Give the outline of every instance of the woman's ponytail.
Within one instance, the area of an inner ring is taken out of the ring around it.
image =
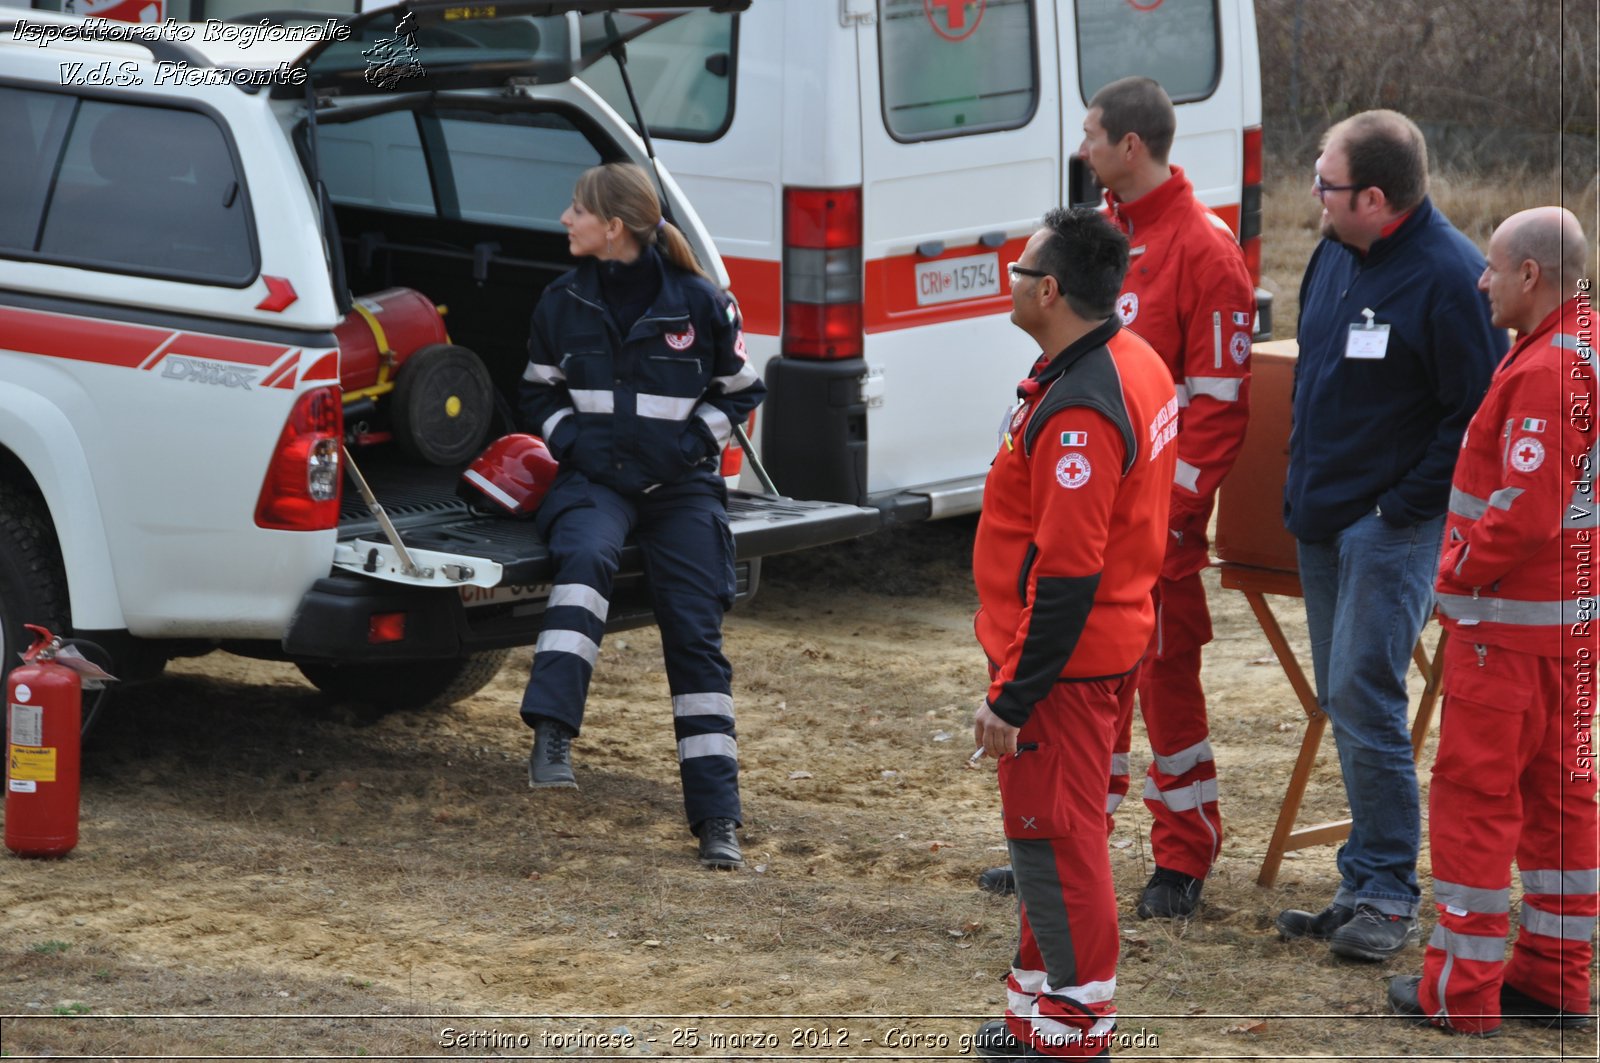
[[[675,266],[709,281],[713,280],[702,266],[684,234],[674,225],[663,218],[658,224],[657,235],[657,242],[664,256]]]

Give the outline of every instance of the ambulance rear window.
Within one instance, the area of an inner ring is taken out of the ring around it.
[[[990,0],[985,4],[964,3],[959,0],[879,0],[879,54],[883,112],[887,130],[896,140],[911,141],[980,133],[1026,125],[1037,107],[1038,94],[1036,33],[1032,0]]]
[[[1104,85],[1128,76],[1146,76],[1159,82],[1175,104],[1205,99],[1215,91],[1221,70],[1217,5],[1213,0],[1076,0],[1080,92],[1086,104]]]

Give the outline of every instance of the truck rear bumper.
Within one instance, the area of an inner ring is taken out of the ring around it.
[[[402,494],[379,491],[406,546],[486,559],[502,566],[503,578],[495,589],[418,587],[344,571],[319,579],[301,600],[283,638],[283,652],[291,658],[347,662],[450,658],[481,650],[532,644],[539,634],[553,572],[548,552],[530,521],[479,516],[444,491],[423,489],[413,505]],[[736,554],[736,602],[747,600],[758,589],[760,557],[854,538],[878,529],[882,519],[879,510],[841,504],[770,497],[730,491],[728,507]],[[608,616],[608,630],[620,630],[653,622],[639,549],[631,543],[624,549]],[[376,521],[351,508],[340,528],[341,542],[376,535]]]

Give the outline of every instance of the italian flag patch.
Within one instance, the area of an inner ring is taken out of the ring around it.
[[[1061,436],[1061,446],[1066,447],[1079,447],[1086,446],[1088,442],[1088,437],[1086,432],[1063,432]]]
[[[1546,420],[1531,418],[1527,418],[1522,421],[1521,430],[1531,432],[1543,432],[1546,428],[1547,424]]]

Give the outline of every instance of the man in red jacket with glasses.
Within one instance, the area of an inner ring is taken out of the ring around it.
[[[986,483],[974,550],[974,572],[980,604],[975,629],[990,664],[990,686],[975,716],[975,744],[998,761],[1003,820],[1020,902],[1020,941],[1008,984],[1006,1019],[980,1028],[976,1048],[984,1058],[1010,1058],[1027,1053],[1080,1059],[1107,1055],[1115,1025],[1117,909],[1105,832],[1105,769],[1155,621],[1150,594],[1166,550],[1168,501],[1176,455],[1178,405],[1170,375],[1151,346],[1119,325],[1114,306],[1128,261],[1126,240],[1103,215],[1082,209],[1052,211],[1009,269],[1014,321],[1041,349],[1006,423]]]
[[[1142,796],[1154,819],[1150,837],[1156,869],[1143,890],[1135,913],[1141,918],[1182,918],[1197,911],[1204,880],[1219,852],[1222,836],[1217,777],[1201,680],[1201,649],[1213,636],[1201,571],[1209,564],[1207,529],[1218,487],[1238,456],[1246,429],[1251,341],[1256,296],[1241,248],[1225,222],[1200,202],[1183,170],[1167,163],[1176,128],[1175,108],[1158,81],[1131,76],[1105,85],[1090,101],[1079,155],[1106,189],[1106,214],[1129,239],[1131,261],[1115,307],[1121,324],[1148,342],[1160,355],[1176,383],[1180,413],[1165,559],[1153,596],[1157,623],[1138,683],[1138,701],[1152,751]],[[1131,713],[1113,753],[1105,811],[1113,814],[1128,791]],[[993,869],[979,879],[984,888],[1006,893],[1005,869]]]

